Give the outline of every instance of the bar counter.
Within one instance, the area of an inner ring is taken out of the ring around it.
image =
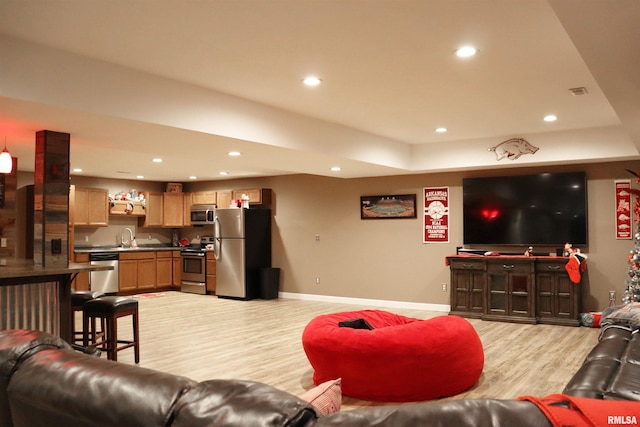
[[[112,266],[98,266],[85,263],[71,263],[66,267],[47,267],[35,266],[33,262],[28,260],[0,259],[0,330],[9,329],[28,329],[41,330],[59,336],[71,343],[73,335],[72,326],[72,315],[70,303],[70,296],[73,281],[78,273],[93,271],[113,270]]]

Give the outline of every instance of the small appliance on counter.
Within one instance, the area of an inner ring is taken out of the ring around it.
[[[181,250],[181,291],[184,292],[206,295],[206,252],[212,249],[215,241],[214,237],[201,237],[198,243],[193,243],[187,246],[183,246]]]

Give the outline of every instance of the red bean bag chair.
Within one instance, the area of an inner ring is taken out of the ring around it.
[[[458,394],[474,386],[481,375],[484,364],[483,346],[477,332],[467,320],[457,316],[440,316],[426,320],[416,319],[378,310],[364,310],[323,315],[314,318],[305,328],[302,335],[303,348],[314,371],[313,380],[316,385],[342,377],[342,394],[360,399],[381,402],[403,402],[429,400]]]

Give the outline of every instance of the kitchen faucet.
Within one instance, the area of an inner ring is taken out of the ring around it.
[[[122,230],[121,235],[121,245],[123,248],[126,247],[137,247],[137,246],[135,242],[135,238],[131,229],[127,227]],[[129,240],[125,240],[125,231],[129,231]]]

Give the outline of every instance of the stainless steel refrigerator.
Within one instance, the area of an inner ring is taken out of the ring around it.
[[[240,299],[252,299],[258,297],[260,288],[260,269],[271,267],[271,209],[251,209],[229,208],[227,209],[216,209],[214,222],[215,238],[216,272],[216,293],[217,297]]]

